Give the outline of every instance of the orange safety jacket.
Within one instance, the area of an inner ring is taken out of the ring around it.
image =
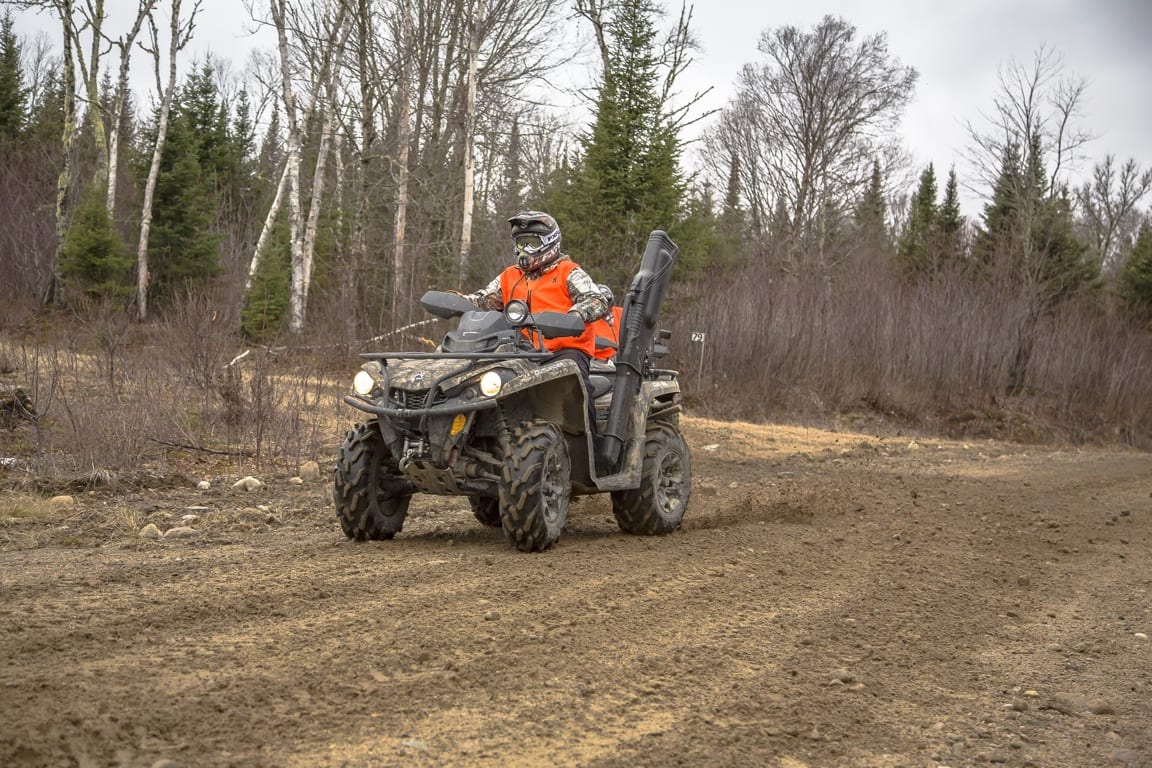
[[[568,292],[568,275],[579,266],[570,259],[560,259],[553,268],[535,276],[528,276],[516,266],[510,266],[501,273],[500,278],[502,299],[505,307],[512,300],[524,301],[533,313],[551,311],[564,313],[571,309],[574,303]],[[587,325],[583,334],[578,337],[566,337],[542,340],[545,349],[554,352],[564,349],[577,349],[591,356],[595,353],[594,323]],[[525,336],[536,343],[535,334],[525,329]]]
[[[601,347],[597,346],[594,352],[594,358],[601,360],[609,360],[618,353],[619,335],[622,313],[622,307],[612,305],[610,309],[612,319],[610,323],[607,315],[591,324],[594,331],[594,335],[598,341],[609,342],[612,346]]]

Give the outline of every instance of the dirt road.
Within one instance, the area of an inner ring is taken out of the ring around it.
[[[326,480],[293,485],[282,475],[251,494],[230,489],[235,477],[212,477],[213,488],[133,489],[79,496],[62,522],[0,521],[0,765],[157,766],[817,766],[1151,766],[1152,750],[1152,456],[1115,451],[1054,451],[996,443],[877,436],[685,420],[697,481],[683,530],[664,538],[631,538],[618,533],[605,499],[578,502],[558,547],[541,555],[519,554],[454,500],[431,499],[415,504],[406,530],[393,542],[355,545],[343,539],[325,497]],[[148,521],[163,531],[184,524],[198,536],[146,541],[135,534]]]

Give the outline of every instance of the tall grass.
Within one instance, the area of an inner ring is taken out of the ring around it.
[[[817,274],[785,275],[762,266],[750,266],[713,283],[681,292],[664,321],[674,330],[675,364],[684,371],[689,406],[705,413],[748,418],[823,418],[860,411],[880,412],[900,423],[962,435],[997,435],[1019,439],[1118,440],[1152,448],[1152,336],[1128,319],[1105,310],[1099,296],[1068,300],[1036,312],[1036,303],[1009,287],[960,270],[909,280],[882,266],[858,260],[832,276]],[[706,332],[703,368],[697,383],[700,347],[689,342],[691,332]],[[1023,388],[1014,379],[1023,360]]]
[[[0,456],[14,458],[37,475],[112,477],[142,471],[169,472],[193,456],[246,471],[277,465],[296,468],[306,460],[321,459],[342,434],[338,426],[349,418],[340,399],[346,382],[323,377],[319,362],[307,356],[246,345],[203,297],[189,296],[177,303],[165,321],[148,327],[127,323],[124,317],[104,309],[73,317],[59,316],[16,334],[0,335],[0,354],[8,371],[1,380],[24,387],[39,412],[36,422],[0,432]],[[246,348],[250,352],[237,362],[233,359]]]

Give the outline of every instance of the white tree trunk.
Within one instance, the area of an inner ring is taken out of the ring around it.
[[[475,0],[476,4],[470,20],[471,31],[468,55],[467,91],[465,108],[464,131],[464,176],[462,225],[459,258],[459,274],[458,287],[463,287],[469,276],[469,263],[474,205],[475,179],[475,165],[474,148],[476,119],[477,61],[481,35],[481,22],[485,7],[484,0]]]
[[[250,264],[244,290],[245,297],[250,290],[254,277],[258,269],[262,255],[269,239],[281,207],[288,180],[289,166],[285,162],[274,198],[271,204],[255,248]]]
[[[120,60],[117,84],[109,129],[109,145],[106,207],[109,218],[114,216],[115,208],[121,121],[128,90],[128,81],[131,52],[144,21],[159,0],[141,0],[135,22],[127,37],[116,42],[120,50]]]
[[[335,109],[333,105],[329,104],[325,116],[315,169],[314,169],[308,219],[303,237],[302,254],[302,269],[303,291],[301,299],[302,315],[306,313],[307,300],[314,263],[314,250],[322,201],[326,185],[326,172],[327,160],[332,142],[332,133]]]
[[[157,129],[157,136],[145,190],[137,252],[137,318],[142,321],[146,319],[148,311],[147,292],[150,279],[148,260],[148,242],[152,217],[153,200],[168,127],[171,104],[177,77],[177,53],[183,46],[181,38],[180,15],[181,0],[172,0],[168,84],[161,92],[161,108]],[[159,58],[159,47],[157,43],[154,50],[155,55]]]
[[[286,172],[288,184],[289,212],[289,237],[291,256],[291,279],[289,321],[290,331],[295,334],[301,333],[304,325],[303,293],[305,289],[303,278],[303,245],[300,235],[301,218],[300,177],[301,146],[302,140],[296,105],[296,95],[293,89],[287,33],[285,0],[272,0],[273,17],[277,30],[282,83],[282,93],[288,129],[286,140]]]
[[[399,300],[405,293],[406,260],[405,251],[406,215],[409,202],[409,148],[411,136],[411,85],[410,56],[405,56],[399,78],[399,90],[397,146],[397,194],[394,230],[394,249],[391,304],[393,325],[398,324]],[[413,37],[412,8],[410,2],[405,2],[405,46],[411,45]]]

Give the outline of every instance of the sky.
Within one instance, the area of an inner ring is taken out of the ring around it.
[[[992,111],[1000,69],[1014,61],[1027,65],[1042,46],[1062,55],[1065,73],[1087,81],[1080,126],[1098,137],[1083,149],[1088,158],[1077,171],[1079,179],[1091,171],[1092,163],[1111,153],[1122,161],[1132,156],[1145,169],[1152,165],[1152,0],[969,0],[963,3],[935,3],[922,0],[827,0],[803,3],[778,0],[706,0],[695,4],[692,25],[700,46],[680,85],[685,95],[713,86],[700,107],[722,108],[731,95],[741,66],[764,60],[756,47],[764,31],[787,24],[809,29],[825,15],[840,16],[857,27],[860,36],[886,32],[891,55],[920,72],[915,92],[902,123],[902,136],[917,169],[933,162],[941,179],[954,164],[962,184],[975,175],[967,172],[965,154],[971,143],[965,121],[981,128]],[[270,35],[248,35],[247,15],[240,0],[203,0],[203,12],[190,56],[202,56],[208,49],[241,71],[253,46],[271,47]],[[126,30],[134,0],[107,0],[111,30]],[[41,29],[57,32],[50,18],[22,13],[15,18],[18,35]],[[962,202],[966,215],[978,216],[982,205],[976,191],[966,189]],[[680,10],[675,0],[664,0],[671,18]],[[569,39],[579,36],[560,29],[560,35]]]

